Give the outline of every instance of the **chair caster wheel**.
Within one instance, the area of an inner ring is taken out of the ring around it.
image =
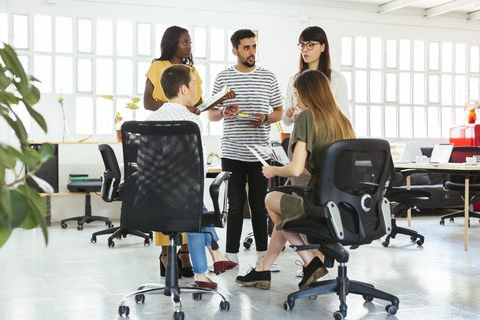
[[[108,247],[112,247],[112,249],[115,245],[114,241],[113,240],[109,240],[108,243]]]
[[[373,297],[368,295],[363,295],[364,300],[368,302],[372,302],[373,301]]]
[[[445,224],[444,220],[441,220],[440,223],[440,225],[444,225]]]
[[[243,245],[245,249],[250,249],[251,245],[247,242],[244,242]]]
[[[230,305],[229,301],[222,301],[219,306],[220,310],[221,311],[226,310],[224,311],[229,311],[230,307]]]
[[[65,223],[61,223],[61,227],[62,229],[66,229],[67,228],[67,224]]]
[[[390,314],[391,315],[395,315],[397,312],[398,308],[393,305],[387,305],[385,308],[386,312]]]
[[[284,310],[288,311],[289,310],[293,310],[295,305],[295,302],[294,301],[290,302],[289,301],[285,301],[284,304]]]
[[[139,294],[135,296],[135,299],[136,303],[144,303],[145,299],[145,295],[143,294]]]
[[[95,236],[92,236],[91,239],[91,243],[96,243],[97,240]]]
[[[345,316],[341,311],[336,311],[333,315],[334,319],[337,320],[342,320],[346,317]]]
[[[202,293],[193,293],[192,296],[194,300],[202,300]]]
[[[83,226],[82,225],[78,225],[77,227],[77,231],[78,229],[79,231],[83,230]]]
[[[119,315],[121,316],[126,315],[124,316],[128,316],[130,311],[128,306],[120,306],[118,310]]]
[[[387,241],[383,241],[382,244],[383,247],[388,247],[389,246],[389,242]]]
[[[422,246],[424,242],[424,239],[418,239],[416,242],[416,243],[418,246]]]
[[[449,222],[450,220],[450,223],[454,223],[454,218],[450,218]]]
[[[174,320],[183,320],[185,319],[185,315],[184,312],[180,311],[181,312],[175,312],[173,316]]]

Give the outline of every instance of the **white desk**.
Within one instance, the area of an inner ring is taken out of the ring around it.
[[[468,230],[469,208],[469,175],[473,172],[480,172],[480,165],[471,165],[452,163],[446,164],[442,164],[434,165],[436,164],[416,163],[411,163],[407,164],[395,164],[395,169],[422,169],[433,172],[454,173],[465,174],[465,195],[464,199],[465,203],[464,213],[465,220],[464,243],[464,249],[468,251]],[[407,177],[407,187],[409,187],[410,181],[409,182],[410,177]],[[410,214],[409,217],[410,220]]]

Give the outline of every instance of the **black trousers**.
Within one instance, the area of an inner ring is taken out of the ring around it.
[[[248,197],[251,213],[251,218],[255,242],[257,251],[266,251],[268,243],[268,227],[267,222],[268,214],[264,202],[267,191],[268,181],[262,174],[262,164],[259,162],[246,162],[224,158],[222,158],[222,170],[232,172],[229,182],[228,197],[229,210],[228,208],[226,252],[233,253],[238,253],[241,239],[243,223],[243,214],[245,205],[247,198],[246,189],[247,177],[248,179]]]

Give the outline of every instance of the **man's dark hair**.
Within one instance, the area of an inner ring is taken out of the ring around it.
[[[252,31],[248,29],[240,29],[236,31],[235,31],[231,37],[231,41],[233,48],[238,49],[241,40],[247,38],[255,38],[255,33]]]
[[[160,83],[164,93],[169,100],[178,96],[178,92],[182,85],[186,85],[189,89],[189,84],[191,79],[190,76],[192,69],[188,65],[182,64],[175,64],[166,68],[162,73],[160,79]]]

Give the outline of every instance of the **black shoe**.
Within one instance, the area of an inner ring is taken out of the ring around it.
[[[303,267],[303,270],[304,276],[302,280],[298,285],[300,290],[302,290],[306,288],[311,284],[315,282],[320,278],[326,275],[328,272],[327,268],[326,268],[321,260],[317,257],[316,257],[305,267]]]
[[[179,257],[180,254],[189,254],[189,251],[178,251],[177,256],[177,260],[178,266],[181,272],[183,277],[194,277],[193,267],[183,267],[183,264],[180,258]]]
[[[269,271],[261,271],[257,272],[253,268],[244,276],[237,276],[236,281],[236,283],[241,284],[245,286],[248,286],[255,287],[267,290],[270,289],[271,281],[271,272]]]

